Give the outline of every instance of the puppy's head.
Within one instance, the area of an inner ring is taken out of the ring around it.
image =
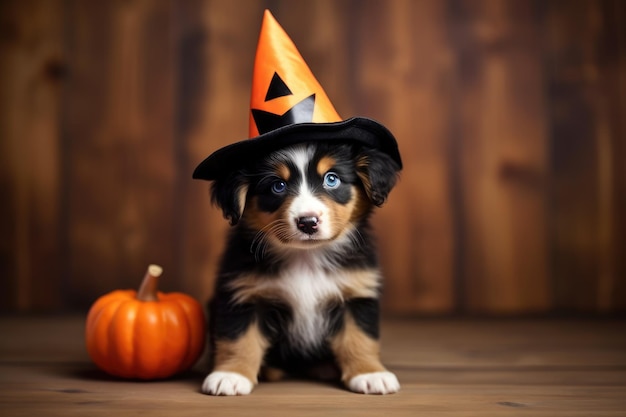
[[[374,206],[381,206],[395,184],[399,167],[390,157],[380,151],[351,144],[338,144],[317,143],[297,145],[273,152],[255,166],[245,168],[233,175],[213,182],[212,199],[223,211],[224,215],[234,225],[241,221],[247,227],[256,233],[260,233],[275,246],[283,247],[310,248],[332,242],[352,230],[368,216]]]

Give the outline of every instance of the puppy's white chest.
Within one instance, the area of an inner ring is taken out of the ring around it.
[[[276,282],[278,292],[287,304],[291,307],[293,314],[290,330],[290,334],[292,342],[304,348],[317,346],[322,342],[328,326],[326,315],[324,311],[331,299],[341,299],[341,292],[337,277],[328,273],[322,268],[308,262],[298,260],[283,270]]]

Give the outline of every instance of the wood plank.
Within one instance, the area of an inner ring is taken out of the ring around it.
[[[287,380],[276,383],[261,383],[250,396],[230,398],[204,396],[197,391],[205,373],[198,369],[171,380],[152,382],[122,381],[104,376],[87,361],[82,341],[84,317],[0,317],[0,332],[14,337],[0,339],[0,414],[5,415],[34,415],[67,416],[88,414],[95,416],[116,414],[121,417],[142,412],[157,416],[242,415],[280,416],[323,415],[372,416],[377,415],[496,416],[506,415],[545,416],[621,416],[626,405],[626,322],[617,320],[406,320],[383,321],[383,355],[385,361],[398,376],[402,384],[400,393],[388,396],[367,396],[353,394],[336,385],[303,380]]]
[[[455,308],[454,279],[454,239],[450,160],[450,121],[447,110],[453,98],[448,87],[454,66],[445,28],[446,22],[446,4],[436,1],[396,1],[389,3],[363,1],[355,11],[352,47],[355,51],[352,57],[353,86],[356,114],[380,120],[393,132],[398,140],[404,164],[401,180],[384,207],[376,213],[374,220],[379,241],[381,262],[386,280],[384,290],[383,305],[387,312],[408,314],[450,312]]]
[[[611,311],[626,311],[626,166],[623,162],[626,157],[626,120],[623,116],[626,112],[626,33],[623,29],[623,23],[626,19],[626,4],[618,0],[603,1],[604,28],[603,59],[602,96],[606,97],[606,106],[610,135],[610,145],[605,147],[605,157],[610,159],[605,164],[605,169],[611,168],[612,172],[607,173],[610,182],[607,186],[612,187],[604,201],[613,206],[607,208],[612,217],[609,231],[611,241],[606,251],[608,255],[607,261],[614,264],[608,264],[601,289],[601,309]]]
[[[455,110],[457,123],[454,144],[459,171],[457,191],[462,205],[460,225],[462,288],[465,295],[463,311],[489,313],[540,312],[549,310],[551,301],[547,239],[547,161],[548,143],[546,134],[547,122],[543,96],[542,60],[537,48],[540,42],[536,19],[536,3],[530,2],[483,1],[460,1],[451,8],[451,35],[457,48],[458,70],[457,88],[458,100]]]
[[[0,310],[26,311],[58,308],[62,306],[61,277],[63,250],[61,230],[62,203],[61,164],[61,108],[62,82],[66,72],[64,62],[62,1],[7,1],[0,4],[0,30],[2,37],[0,44],[0,175],[0,285]]]
[[[93,379],[89,374],[78,383],[76,376],[84,375],[83,370],[70,367],[43,368],[43,372],[34,372],[28,368],[19,370],[10,396],[3,394],[0,409],[5,415],[39,414],[53,416],[108,415],[127,416],[142,412],[157,416],[198,416],[215,415],[246,416],[252,414],[260,416],[299,416],[308,415],[375,416],[387,413],[402,416],[421,414],[441,416],[474,416],[478,413],[482,416],[520,415],[541,416],[623,416],[623,386],[604,383],[594,386],[573,386],[567,383],[554,385],[541,381],[541,375],[525,384],[510,384],[510,373],[505,380],[492,383],[454,381],[454,376],[429,381],[422,378],[413,379],[402,373],[398,374],[405,383],[400,393],[388,396],[367,396],[352,394],[333,386],[296,381],[262,384],[250,396],[229,398],[204,396],[195,390],[201,380],[190,378],[172,382],[146,383],[133,383]],[[3,375],[15,376],[16,369],[2,365]],[[584,380],[586,373],[573,374],[569,375]],[[566,373],[559,376],[565,380],[568,376]],[[8,381],[0,380],[5,387]]]
[[[613,10],[603,7],[603,2],[587,1],[571,2],[555,1],[545,4],[544,29],[546,33],[546,48],[549,98],[552,115],[551,165],[553,194],[550,215],[554,225],[551,237],[554,255],[555,308],[571,311],[611,311],[618,302],[623,306],[624,301],[616,301],[618,279],[624,282],[624,274],[619,275],[618,259],[624,252],[623,235],[615,236],[623,225],[623,213],[619,187],[623,185],[623,119],[623,89],[615,88],[623,77],[623,52],[614,36],[621,32],[621,21],[615,23]]]
[[[67,94],[67,169],[68,205],[67,209],[69,245],[67,300],[74,307],[85,307],[100,295],[117,288],[133,288],[137,286],[148,263],[153,262],[163,265],[166,273],[175,271],[175,217],[176,201],[174,187],[177,176],[174,134],[174,77],[175,47],[173,43],[170,5],[166,2],[87,2],[75,1],[67,6],[70,25],[68,32],[71,73]],[[164,279],[162,289],[181,288],[176,281]]]
[[[617,369],[626,366],[626,334],[622,331],[623,321],[581,320],[524,320],[520,319],[492,320],[462,320],[439,319],[435,320],[409,320],[384,322],[382,334],[383,345],[382,350],[385,363],[398,368],[440,369],[451,368],[457,369],[524,370],[548,371],[552,369],[574,370],[588,367],[596,370],[613,367]]]

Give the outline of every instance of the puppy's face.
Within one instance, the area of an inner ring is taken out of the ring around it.
[[[397,167],[388,156],[373,150],[364,150],[351,145],[324,144],[318,143],[297,145],[274,152],[262,160],[257,166],[243,170],[231,178],[216,182],[213,187],[213,199],[224,211],[225,216],[234,224],[241,220],[250,229],[257,233],[257,237],[267,241],[274,247],[311,248],[333,242],[353,230],[359,222],[369,214],[373,205],[381,205],[396,181]]]
[[[358,178],[349,154],[346,149],[339,148],[332,150],[309,145],[302,145],[273,153],[264,162],[249,189],[243,219],[252,229],[264,232],[274,243],[294,247],[310,247],[333,241],[345,232],[351,229],[351,225],[364,215],[368,208],[362,189],[358,187]]]

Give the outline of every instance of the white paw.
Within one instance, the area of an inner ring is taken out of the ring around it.
[[[249,379],[238,373],[230,372],[216,371],[208,375],[205,379],[202,385],[202,392],[206,394],[213,395],[231,396],[236,395],[248,395],[252,390],[253,384]]]
[[[388,394],[398,392],[400,389],[400,385],[397,378],[393,373],[385,371],[386,372],[378,372],[362,374],[356,376],[351,379],[348,384],[348,388],[354,392],[366,394]]]

